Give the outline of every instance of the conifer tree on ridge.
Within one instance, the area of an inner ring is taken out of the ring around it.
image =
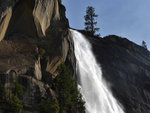
[[[99,28],[96,27],[97,23],[96,19],[98,16],[99,15],[95,14],[95,8],[91,7],[93,6],[88,6],[86,10],[86,15],[84,16],[85,20],[85,30],[90,32],[91,35],[95,35],[99,36],[101,34],[95,34],[98,30],[99,32]]]

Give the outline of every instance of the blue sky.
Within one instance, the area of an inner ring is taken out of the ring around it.
[[[66,15],[69,20],[70,26],[77,29],[84,29],[84,17],[87,5],[88,6],[93,6],[95,9],[95,13],[99,15],[99,17],[97,19],[98,23],[97,27],[101,28],[100,29],[100,31],[99,31],[102,37],[107,35],[114,34],[120,36],[125,37],[134,42],[140,45],[141,45],[142,40],[146,41],[147,45],[150,51],[150,0],[62,0],[62,1],[66,8]]]

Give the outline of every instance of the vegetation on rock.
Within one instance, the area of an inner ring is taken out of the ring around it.
[[[56,98],[53,98],[51,99],[44,100],[40,106],[40,110],[39,108],[40,113],[59,113],[59,108],[60,110],[58,102]]]
[[[23,110],[23,104],[22,100],[23,92],[23,86],[17,82],[19,81],[17,79],[14,83],[14,87],[12,91],[12,93],[11,91],[8,95],[6,92],[4,87],[0,81],[0,93],[1,91],[0,96],[0,110],[1,110],[5,113],[21,113]]]
[[[56,78],[54,79],[53,84],[52,82],[55,92],[56,90],[57,98],[48,98],[43,101],[40,105],[39,110],[40,113],[76,113],[80,112],[81,113],[85,113],[85,109],[84,104],[86,103],[82,100],[82,96],[78,90],[76,81],[75,80],[72,75],[70,68],[68,67],[63,63],[58,67],[58,74]]]
[[[43,58],[46,53],[46,50],[42,48],[40,48],[39,53],[41,58]]]

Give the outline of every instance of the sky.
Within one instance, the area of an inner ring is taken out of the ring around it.
[[[132,41],[140,45],[141,45],[142,41],[144,40],[147,44],[149,51],[150,49],[150,0],[62,0],[62,1],[66,8],[66,15],[69,20],[70,27],[78,29],[84,29],[84,16],[86,13],[86,7],[89,6],[93,6],[95,9],[95,13],[99,15],[97,19],[98,24],[97,25],[100,29],[99,33],[100,33],[102,37],[113,34],[116,35],[127,38]]]

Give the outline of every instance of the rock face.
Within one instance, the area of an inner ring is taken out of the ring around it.
[[[7,90],[9,91],[13,85],[13,81],[18,78],[20,84],[21,84],[25,87],[24,92],[23,100],[24,106],[24,113],[32,112],[36,112],[38,107],[37,107],[44,97],[56,97],[55,91],[52,90],[50,84],[51,80],[57,76],[57,72],[56,70],[59,65],[63,62],[71,66],[72,71],[75,71],[75,60],[74,53],[73,42],[69,29],[69,24],[67,19],[65,15],[65,7],[58,2],[58,0],[0,0],[0,79],[4,85]]]
[[[97,60],[101,65],[103,73],[103,76],[109,84],[111,89],[112,90],[115,97],[119,99],[120,103],[124,106],[125,112],[126,113],[150,113],[150,61],[150,52],[142,47],[137,45],[130,41],[124,38],[121,38],[117,36],[111,35],[113,36],[108,36],[104,38],[88,38],[90,41],[93,47],[93,51],[97,59]]]
[[[36,0],[35,2],[35,6],[33,10],[34,19],[37,30],[39,36],[41,36],[41,37],[46,35],[46,31],[51,24],[51,23],[55,24],[53,23],[57,24],[55,23],[60,20],[59,8],[57,0]]]

